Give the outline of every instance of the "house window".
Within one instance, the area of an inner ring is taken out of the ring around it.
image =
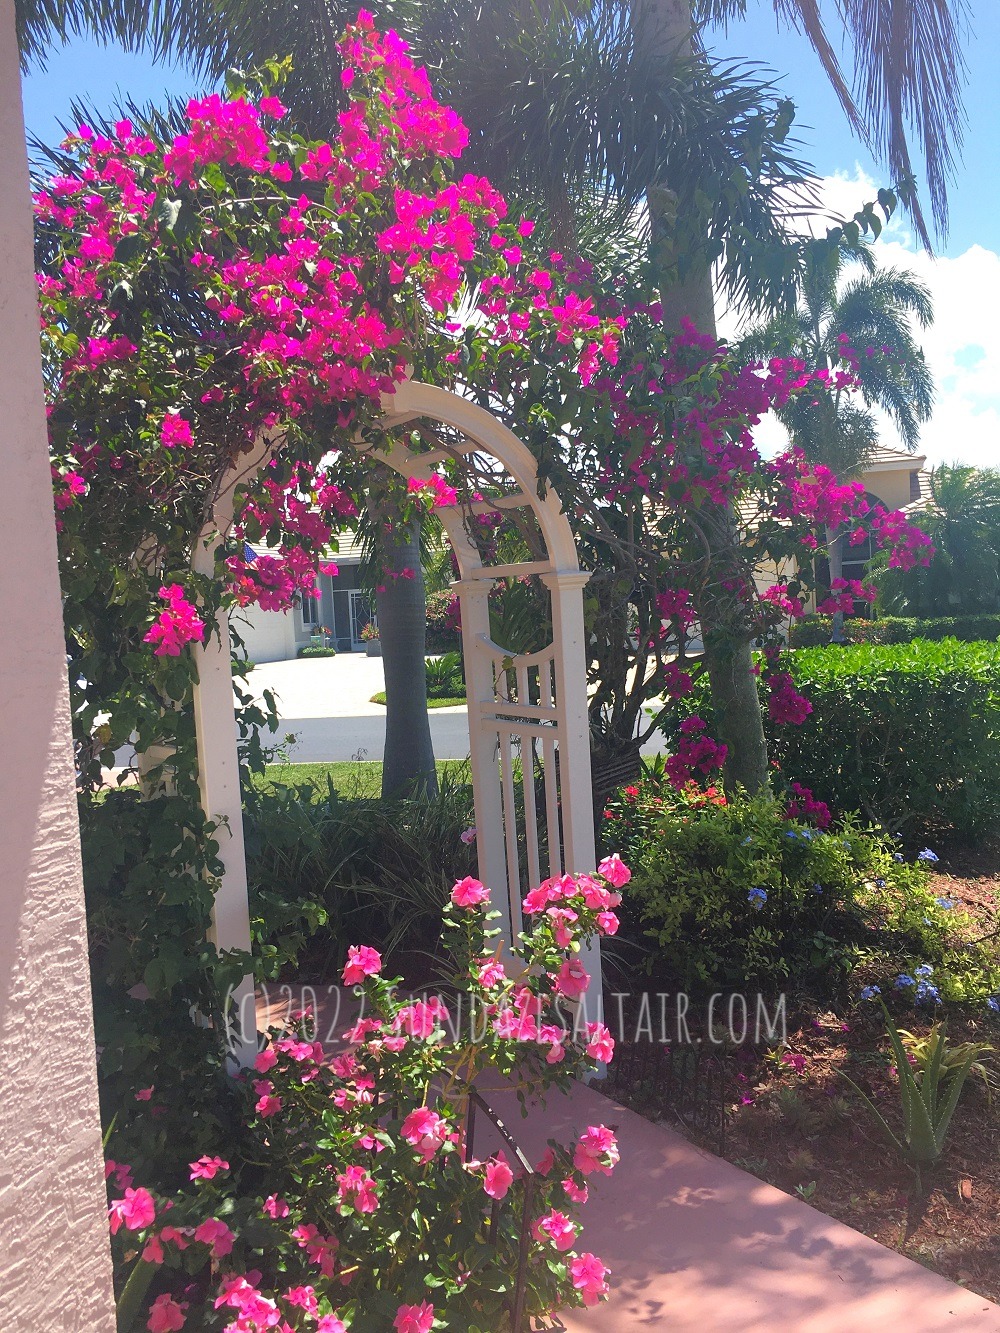
[[[304,593],[301,596],[301,610],[303,625],[308,626],[318,624],[320,620],[319,601],[315,596]]]
[[[912,502],[920,499],[921,493],[919,474],[917,471],[911,471],[909,475],[910,487],[910,501]]]

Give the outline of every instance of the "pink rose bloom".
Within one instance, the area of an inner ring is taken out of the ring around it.
[[[192,1181],[199,1179],[212,1180],[221,1171],[229,1171],[229,1163],[219,1157],[202,1156],[196,1162],[190,1163],[190,1177]]]
[[[477,907],[489,900],[489,890],[478,880],[469,875],[454,884],[451,895],[451,902],[458,907],[467,908]]]
[[[596,922],[599,932],[604,935],[611,936],[616,935],[620,924],[618,916],[614,912],[606,911],[597,913]]]
[[[575,957],[563,962],[555,978],[554,986],[557,992],[570,998],[577,998],[586,991],[590,984],[590,978],[579,959]]]
[[[606,1277],[610,1270],[592,1253],[586,1252],[571,1260],[570,1268],[573,1284],[576,1289],[582,1292],[583,1301],[586,1306],[594,1306],[609,1292]]]
[[[194,1233],[194,1239],[210,1247],[214,1258],[222,1258],[231,1252],[235,1238],[234,1233],[220,1220],[213,1218],[209,1218],[198,1226]]]
[[[589,1126],[579,1140],[574,1151],[574,1165],[584,1176],[596,1171],[610,1176],[620,1157],[614,1132],[601,1124],[601,1126]]]
[[[277,1057],[276,1053],[272,1048],[268,1047],[257,1055],[254,1065],[255,1070],[259,1073],[265,1074],[271,1070],[277,1062]]]
[[[607,1063],[612,1059],[615,1047],[615,1041],[608,1028],[600,1023],[587,1023],[587,1040],[586,1053],[590,1058]]]
[[[532,1235],[541,1243],[551,1242],[559,1251],[565,1251],[571,1248],[576,1237],[577,1229],[575,1225],[567,1215],[552,1208],[549,1213],[535,1222],[532,1228]]]
[[[346,985],[353,985],[362,983],[367,976],[373,976],[380,972],[382,964],[381,956],[375,949],[368,946],[350,946],[348,950],[348,960],[343,970],[343,980]]]
[[[551,1146],[546,1149],[546,1151],[535,1167],[535,1172],[543,1176],[548,1176],[552,1169],[555,1161],[555,1156],[554,1151]]]
[[[501,1148],[493,1159],[487,1162],[485,1170],[484,1190],[487,1195],[497,1200],[503,1199],[507,1193],[514,1179],[513,1171],[507,1162],[504,1152]]]
[[[140,1230],[150,1225],[155,1219],[156,1214],[154,1201],[151,1194],[144,1188],[134,1189],[130,1188],[125,1190],[124,1196],[110,1205],[109,1212],[109,1225],[112,1234],[116,1234],[123,1224],[129,1230]]]
[[[562,1182],[565,1193],[572,1201],[578,1204],[585,1204],[589,1196],[589,1191],[587,1185],[578,1185],[572,1177],[567,1177]]]
[[[188,1307],[188,1302],[176,1303],[169,1294],[165,1293],[156,1298],[150,1309],[147,1327],[151,1333],[172,1333],[183,1328],[185,1324],[185,1317],[184,1312]]]
[[[135,1094],[135,1101],[150,1101],[154,1091],[154,1086],[147,1087],[149,1088],[139,1090]]]
[[[409,1114],[403,1122],[401,1129],[402,1137],[415,1148],[424,1163],[430,1160],[447,1137],[448,1129],[446,1121],[435,1112],[426,1107],[420,1107]]]
[[[619,854],[615,853],[605,859],[598,865],[598,873],[616,888],[620,888],[629,882],[631,878],[631,871],[621,860]]]
[[[421,1302],[420,1306],[415,1305],[398,1307],[393,1329],[398,1333],[429,1333],[433,1326],[434,1318],[434,1306],[428,1302]]]
[[[506,974],[503,963],[494,958],[481,960],[478,976],[479,983],[486,989],[492,989],[506,981]]]

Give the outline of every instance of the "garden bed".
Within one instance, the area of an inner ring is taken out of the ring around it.
[[[653,1119],[661,1117],[727,1160],[950,1279],[1000,1304],[1000,1014],[956,1009],[949,1014],[949,1037],[957,1041],[992,1042],[999,1050],[988,1059],[997,1082],[992,1094],[975,1072],[970,1075],[951,1126],[942,1161],[924,1173],[920,1191],[913,1173],[886,1140],[842,1072],[866,1089],[894,1129],[900,1125],[899,1087],[880,1009],[870,1003],[857,1003],[840,1013],[789,995],[787,1047],[731,1047],[721,1059],[724,1076],[721,1093],[710,1086],[708,1096],[724,1100],[725,1136],[692,1129],[690,1114],[680,1123],[648,1080],[634,1079],[632,1094],[619,1087],[613,1093]],[[1000,847],[955,847],[943,853],[931,881],[933,891],[967,913],[962,930],[979,940],[1000,928]],[[921,1037],[929,1033],[934,1015],[893,1001],[896,1025]],[[868,979],[858,975],[855,991]]]

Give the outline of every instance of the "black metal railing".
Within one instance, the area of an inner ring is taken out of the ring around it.
[[[638,1112],[654,1118],[672,1117],[710,1142],[721,1155],[724,1151],[727,1122],[727,1092],[729,1077],[725,1063],[709,1048],[688,1044],[671,1046],[648,1042],[629,1043],[619,1042],[602,1092],[625,1103]]]

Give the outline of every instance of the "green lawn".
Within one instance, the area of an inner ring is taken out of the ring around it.
[[[347,761],[331,763],[293,763],[268,765],[263,780],[265,784],[295,785],[308,783],[325,790],[328,777],[338,792],[345,796],[377,798],[381,793],[382,761]],[[436,764],[439,779],[449,772],[456,781],[469,780],[467,760],[439,760]]]
[[[427,709],[437,709],[447,707],[464,706],[468,703],[465,696],[459,697],[445,697],[439,698],[427,697]],[[371,696],[370,702],[386,706],[386,694],[383,690]]]

